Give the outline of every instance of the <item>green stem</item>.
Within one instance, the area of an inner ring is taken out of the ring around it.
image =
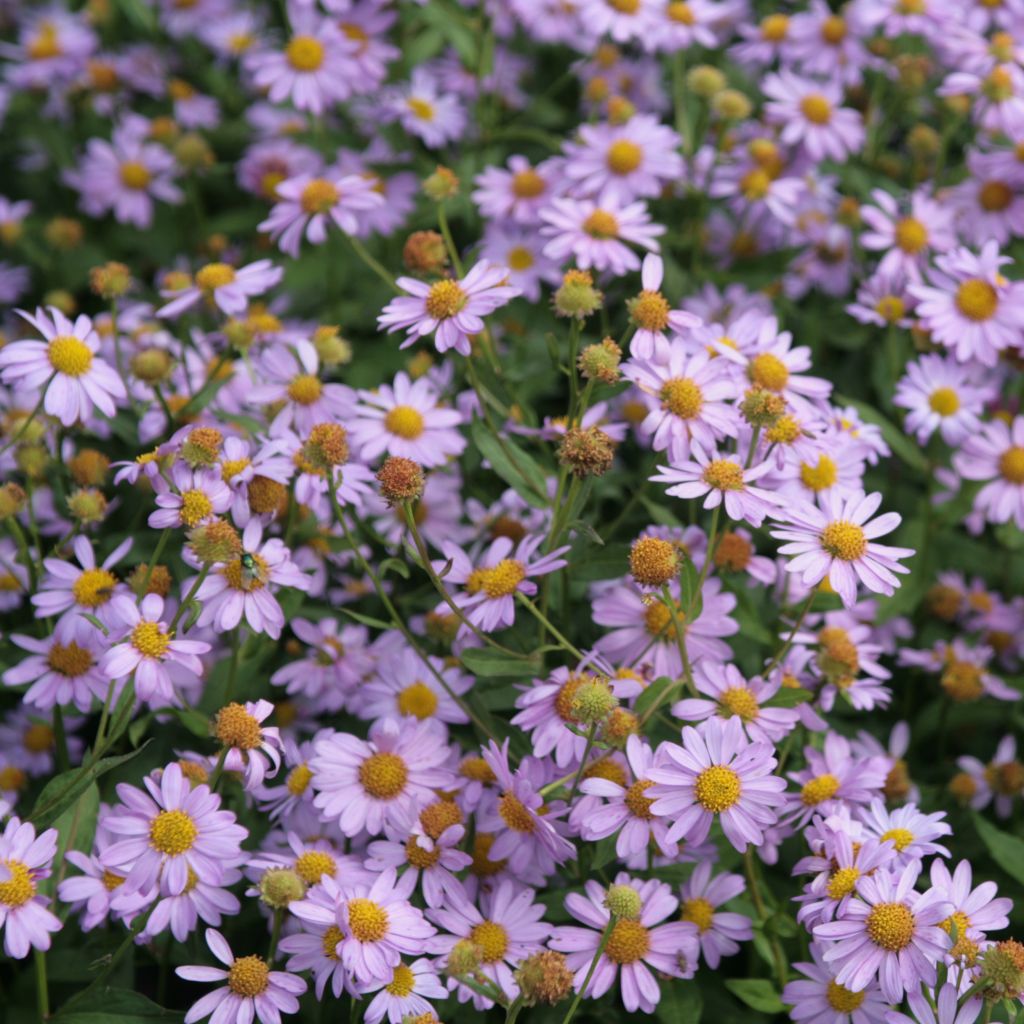
[[[524,593],[517,592],[516,597],[523,606],[543,624],[563,649],[575,657],[578,661],[582,661],[584,656],[576,647],[569,642],[533,604]]]
[[[43,406],[48,388],[56,374],[56,370],[45,382],[39,399],[36,405],[29,414],[13,437],[2,447],[0,447],[0,456],[16,444],[25,433],[30,425],[41,410]]]
[[[596,735],[598,726],[598,722],[593,722],[588,731],[585,748],[581,758],[580,764],[572,785],[567,803],[571,806],[573,802],[587,764],[587,760],[594,742]]]
[[[229,666],[228,678],[224,698],[224,705],[230,703],[233,695],[237,678],[240,656],[240,631],[237,627],[232,631],[231,638],[231,658]]]
[[[168,628],[168,633],[173,633],[187,606],[194,599],[195,595],[212,568],[209,564],[204,564],[201,568],[199,573],[172,619]]]
[[[514,1024],[524,1004],[521,996],[517,996],[508,1008],[506,1014],[505,1024]]]
[[[35,562],[32,558],[27,539],[21,525],[13,514],[7,519],[7,523],[13,535],[21,559],[25,566],[29,576],[30,592],[35,592],[38,578]]]
[[[402,292],[395,280],[382,264],[372,255],[362,241],[351,235],[346,235],[354,251],[361,261],[379,277],[391,290],[400,295]]]
[[[615,918],[611,916],[602,933],[600,941],[583,982],[561,1024],[570,1024],[590,983],[599,961],[606,947],[615,923]]]
[[[442,236],[452,265],[460,279],[464,276],[463,266],[454,242],[443,203],[439,203],[437,207],[438,221]]]
[[[797,633],[801,627],[814,599],[816,591],[812,590],[800,611],[798,617],[782,647],[772,659],[761,674],[765,678],[782,662],[789,650]]]
[[[752,845],[747,845],[744,852],[744,861],[745,871],[751,893],[760,922],[763,927],[768,915],[759,884],[756,866],[754,862]],[[787,978],[786,960],[777,936],[773,934],[769,938],[775,964],[777,979],[780,990],[785,986]]]
[[[717,535],[722,505],[718,504],[713,511],[705,559],[697,582],[693,599],[687,609],[687,618],[691,615],[695,602],[701,599],[703,585],[707,578],[712,562],[717,539]]]
[[[161,533],[151,558],[147,564],[147,568],[140,587],[140,591],[137,602],[141,604],[148,591],[149,584],[154,570],[172,533],[172,528],[166,527]]]
[[[57,767],[60,772],[66,772],[70,770],[70,764],[65,726],[61,705],[55,705],[53,709],[53,729],[55,738]]]
[[[273,921],[272,930],[268,952],[266,960],[269,966],[273,964],[280,935],[282,926],[284,913],[282,908],[275,908],[273,916]]]
[[[36,948],[34,953],[37,999],[40,1021],[45,1022],[50,1017],[50,1009],[45,951]]]
[[[208,781],[208,785],[211,791],[215,791],[219,783],[223,773],[226,758],[228,751],[228,747],[223,747],[220,752],[213,771],[210,776]]]

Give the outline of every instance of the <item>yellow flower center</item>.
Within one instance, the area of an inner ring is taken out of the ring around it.
[[[286,59],[294,70],[304,72],[312,72],[317,70],[323,65],[325,54],[323,45],[316,39],[307,35],[298,35],[290,40],[285,51]]]
[[[830,123],[832,110],[831,105],[826,97],[820,94],[809,94],[800,101],[800,109],[806,119],[813,124],[823,125]]]
[[[960,407],[960,401],[957,392],[952,387],[941,387],[932,392],[929,398],[929,406],[931,410],[944,417],[952,415],[957,412]]]
[[[429,102],[421,98],[415,97],[409,97],[406,102],[407,108],[417,117],[425,121],[433,121],[435,114],[434,106]]]
[[[91,652],[73,641],[67,645],[56,643],[52,646],[47,656],[47,664],[49,668],[66,677],[74,678],[82,675],[90,669],[95,663]]]
[[[148,657],[155,658],[161,658],[167,651],[173,634],[161,631],[157,623],[142,621],[131,632],[131,643],[139,652]]]
[[[403,998],[408,996],[413,992],[415,985],[415,975],[409,967],[401,963],[393,969],[392,981],[385,986],[388,993]]]
[[[669,320],[670,306],[666,299],[657,291],[643,290],[629,305],[629,312],[632,320],[637,327],[645,330],[657,332],[663,331],[668,325]]]
[[[228,585],[234,589],[249,592],[261,589],[265,586],[269,573],[269,568],[262,556],[254,553],[247,553],[252,562],[252,566],[243,572],[243,565],[240,558],[233,559],[224,566],[221,572]]]
[[[11,859],[0,862],[5,865],[11,876],[7,881],[0,881],[0,905],[12,908],[20,907],[29,901],[36,893],[36,888],[31,871],[25,864],[18,860]]]
[[[853,866],[836,870],[832,875],[827,886],[827,894],[833,900],[837,901],[853,893],[856,883],[860,877],[860,871]]]
[[[762,353],[753,358],[748,367],[748,375],[752,383],[761,388],[778,393],[784,390],[789,380],[789,371],[785,364],[776,356],[769,353]]]
[[[999,461],[999,471],[1002,477],[1009,482],[1017,485],[1024,484],[1024,447],[1014,445],[1001,454]]]
[[[741,780],[737,773],[730,767],[719,765],[714,765],[700,772],[695,783],[695,798],[704,809],[713,813],[720,813],[728,809],[739,801],[741,793]]]
[[[27,776],[23,770],[13,765],[6,765],[0,768],[0,792],[15,792],[23,788],[27,781]]]
[[[769,42],[776,43],[783,41],[787,36],[789,24],[788,16],[781,14],[771,14],[762,19],[760,23],[760,34],[762,39]]]
[[[425,428],[424,419],[421,413],[412,406],[398,405],[389,410],[384,419],[385,428],[391,433],[405,439],[412,440],[419,438],[423,433]]]
[[[292,379],[288,387],[287,392],[290,399],[300,405],[308,406],[318,401],[322,393],[322,384],[317,376],[310,374],[301,374]]]
[[[827,489],[835,484],[838,477],[838,469],[834,460],[827,455],[822,454],[815,465],[807,463],[802,463],[800,469],[800,477],[803,484],[816,493]]]
[[[458,282],[446,279],[433,283],[425,301],[427,315],[436,320],[444,320],[452,318],[466,306],[468,297]]]
[[[874,906],[868,916],[866,925],[869,938],[878,946],[891,952],[899,952],[911,943],[915,927],[914,916],[906,906],[900,903],[882,903]]]
[[[216,716],[213,735],[225,746],[248,750],[259,748],[262,741],[262,732],[260,722],[248,712],[242,704],[232,702],[219,710]]]
[[[116,581],[115,577],[106,569],[98,568],[84,570],[72,586],[72,594],[79,605],[90,608],[96,608],[105,604],[112,596]]]
[[[509,596],[515,593],[518,586],[526,577],[526,570],[521,562],[511,559],[504,559],[491,569],[477,570],[483,574],[478,589],[483,589],[487,596],[492,599]]]
[[[441,850],[437,847],[429,851],[419,846],[415,835],[406,841],[406,857],[408,862],[413,868],[426,869],[435,865],[440,858]]]
[[[829,681],[836,685],[849,685],[859,670],[859,655],[856,645],[850,640],[848,632],[840,627],[824,627],[818,634],[819,649],[816,660],[818,666]]]
[[[32,723],[23,734],[22,742],[25,749],[32,753],[40,753],[50,750],[54,744],[54,734],[50,726],[42,723]]]
[[[301,764],[292,769],[286,779],[286,786],[289,792],[295,796],[300,796],[306,791],[313,776],[311,769],[305,764]]]
[[[511,270],[520,272],[525,271],[534,265],[534,257],[530,250],[523,246],[517,246],[510,249],[506,256],[506,260],[507,264]]]
[[[221,464],[221,472],[222,478],[225,482],[229,481],[242,472],[251,464],[251,460],[246,457],[234,460],[224,460]]]
[[[848,521],[840,520],[829,523],[821,533],[821,546],[830,554],[844,561],[855,561],[863,555],[867,546],[867,540],[861,527]]]
[[[605,955],[616,964],[632,964],[642,959],[650,950],[650,940],[648,930],[639,921],[619,920],[614,924],[605,947]]]
[[[228,986],[232,993],[245,998],[253,998],[262,994],[269,987],[269,967],[262,957],[255,955],[235,959],[228,972]]]
[[[408,771],[405,761],[397,754],[386,752],[378,752],[370,756],[360,765],[359,772],[360,781],[365,791],[377,800],[391,800],[403,792],[408,778]]]
[[[829,981],[826,992],[827,1001],[832,1008],[839,1013],[850,1014],[859,1008],[863,1002],[867,991],[853,992],[839,984],[834,979]]]
[[[608,5],[620,13],[629,14],[635,14],[639,10],[640,4],[640,0],[605,0]]]
[[[511,185],[511,190],[516,197],[522,199],[535,198],[543,194],[546,188],[545,179],[536,171],[530,168],[515,173],[512,178]]]
[[[337,961],[339,958],[337,951],[338,944],[344,939],[344,934],[336,925],[332,925],[327,928],[322,937],[322,952],[326,958]]]
[[[650,808],[654,801],[643,794],[655,783],[649,780],[638,780],[627,789],[624,799],[626,806],[634,817],[644,820],[651,820],[653,816]]]
[[[744,489],[743,470],[739,464],[728,459],[713,460],[703,471],[703,480],[713,488],[721,490],[740,490]]]
[[[837,15],[831,15],[825,19],[822,25],[821,34],[821,38],[827,43],[831,45],[837,45],[844,40],[847,34],[847,25],[843,18]]]
[[[985,183],[978,192],[978,202],[985,211],[999,212],[1008,208],[1013,201],[1014,194],[1011,188],[1004,182],[992,180]]]
[[[913,833],[909,830],[904,828],[895,828],[887,831],[880,837],[882,841],[892,841],[897,851],[902,852],[913,843],[915,838]]]
[[[969,662],[953,660],[946,668],[941,675],[940,683],[947,695],[954,701],[963,703],[971,702],[979,699],[985,694],[981,668]]]
[[[897,246],[907,254],[916,254],[927,246],[929,238],[927,229],[921,221],[913,217],[906,217],[897,222],[894,231],[894,235]]]
[[[721,703],[731,714],[740,717],[742,721],[749,723],[757,719],[759,715],[759,705],[757,699],[751,691],[742,687],[734,687],[726,690],[720,696]]]
[[[217,262],[206,265],[196,272],[195,279],[196,285],[205,292],[212,292],[216,289],[232,283],[236,278],[235,270],[228,264]]]
[[[834,797],[840,788],[840,781],[829,772],[811,779],[802,786],[801,793],[801,800],[804,805],[809,807],[817,805]]]
[[[202,490],[194,489],[183,492],[181,496],[182,500],[180,511],[180,519],[182,524],[190,528],[195,526],[213,514],[213,507],[209,498]]]
[[[120,165],[120,178],[123,185],[129,189],[138,190],[144,190],[151,180],[150,170],[140,161],[126,161]]]
[[[428,685],[421,681],[417,681],[401,690],[398,697],[398,707],[401,714],[413,716],[421,720],[428,718],[435,714],[438,706],[438,697]]]
[[[502,960],[508,948],[509,942],[509,936],[504,926],[491,920],[485,920],[471,930],[469,938],[478,951],[480,959],[483,963],[492,964]]]
[[[739,184],[740,192],[747,200],[752,201],[763,199],[768,193],[772,183],[772,179],[768,172],[762,168],[756,167],[745,174],[741,179]]]
[[[894,323],[903,317],[905,313],[905,305],[903,301],[900,297],[892,295],[888,295],[881,298],[875,305],[875,310],[883,320],[889,323]]]
[[[680,919],[695,924],[701,932],[707,931],[712,925],[714,914],[714,908],[710,902],[700,897],[684,901]]]
[[[499,813],[504,822],[511,830],[522,833],[532,833],[535,829],[536,825],[534,817],[519,799],[513,793],[505,793],[499,800],[498,805]]]
[[[371,900],[364,898],[355,898],[348,901],[348,914],[349,926],[353,937],[359,941],[364,943],[381,941],[387,933],[389,921],[388,913],[383,907]]]
[[[996,102],[1003,102],[1011,98],[1014,94],[1014,88],[1013,79],[1008,69],[1002,66],[997,66],[991,71],[982,84],[982,90],[986,97]]]
[[[691,7],[685,0],[672,0],[668,6],[667,13],[670,20],[686,25],[693,25],[696,19]]]
[[[302,210],[306,213],[311,215],[327,213],[339,200],[339,193],[336,187],[329,181],[322,179],[313,179],[304,187],[299,200]]]
[[[179,809],[160,812],[150,823],[150,843],[153,848],[162,853],[171,856],[181,855],[191,849],[199,833],[196,824],[187,813]]]
[[[616,238],[619,232],[619,226],[617,220],[613,214],[604,210],[596,209],[584,221],[582,227],[585,233],[596,239],[602,240]]]
[[[48,344],[48,359],[54,370],[67,376],[79,377],[88,372],[93,360],[93,353],[83,341],[76,337],[68,335],[58,335]]]
[[[125,882],[125,877],[116,874],[110,871],[105,869],[102,875],[102,882],[105,888],[108,892],[112,892]]]
[[[626,175],[632,173],[641,165],[643,157],[643,150],[638,144],[626,139],[622,139],[615,142],[609,147],[606,158],[608,169],[613,173],[619,175]]]
[[[665,382],[660,395],[663,407],[681,419],[693,419],[699,415],[703,406],[703,397],[701,389],[693,380],[686,378],[674,378]]]
[[[998,296],[994,287],[985,280],[978,278],[965,280],[959,285],[955,298],[955,304],[959,311],[968,319],[974,322],[984,322],[993,317],[998,307]]]
[[[771,443],[790,444],[794,443],[803,433],[799,421],[793,416],[785,413],[766,433],[767,440]]]
[[[677,636],[677,631],[672,619],[671,611],[661,600],[652,602],[647,608],[644,617],[646,630],[653,636],[662,638],[666,641],[676,642]],[[684,623],[685,614],[677,604],[676,613],[681,625]]]
[[[63,53],[56,26],[49,22],[45,22],[40,25],[38,33],[29,43],[27,47],[27,55],[32,60],[44,60],[59,56]]]
[[[319,850],[308,850],[299,855],[295,861],[294,870],[305,883],[311,886],[318,883],[325,876],[333,877],[337,869],[336,861],[329,853]]]

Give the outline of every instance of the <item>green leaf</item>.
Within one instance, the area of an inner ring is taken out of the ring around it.
[[[811,700],[813,695],[809,690],[799,688],[782,687],[769,701],[765,702],[764,707],[792,708]]]
[[[606,546],[603,550],[588,555],[579,565],[574,565],[572,571],[572,577],[574,581],[589,581],[607,579],[620,578],[628,567],[629,545],[615,544]]]
[[[680,570],[680,578],[682,594],[682,605],[687,618],[692,622],[698,618],[702,612],[703,600],[702,588],[700,586],[700,575],[693,561],[686,552],[681,552],[682,558],[682,564]]]
[[[593,851],[592,860],[590,864],[590,870],[595,872],[616,859],[616,850],[617,834],[607,837],[599,841],[592,847]]]
[[[378,567],[379,575],[383,578],[390,570],[407,580],[410,579],[410,570],[406,562],[396,557],[390,557],[381,562]]]
[[[516,658],[489,648],[468,648],[461,654],[461,659],[466,668],[475,675],[482,677],[514,676],[524,678],[532,676],[540,671],[540,666],[532,657]]]
[[[929,474],[929,464],[920,447],[900,428],[869,404],[855,400],[843,395],[835,394],[833,399],[837,404],[853,406],[864,421],[878,426],[884,439],[896,455],[909,467],[924,475]]]
[[[57,850],[53,863],[58,867],[54,873],[39,883],[40,890],[50,896],[54,894],[57,882],[66,869],[65,856],[69,850],[87,851],[91,848],[95,832],[100,800],[98,786],[92,782],[75,803],[61,814],[53,824],[59,832]]]
[[[183,1013],[162,1008],[141,994],[133,991],[101,987],[66,1013],[58,1011],[50,1020],[62,1024],[152,1024],[157,1021],[172,1024],[183,1019]]]
[[[751,1008],[757,1011],[770,1014],[781,1013],[784,1009],[780,998],[770,981],[766,979],[726,979],[725,984],[726,989]]]
[[[192,708],[171,708],[172,713],[177,717],[180,723],[194,735],[200,738],[209,739],[211,735],[211,721],[208,716]]]
[[[639,717],[645,716],[651,707],[658,703],[666,692],[676,685],[676,681],[665,675],[656,679],[638,696],[633,709],[635,714]]]
[[[393,625],[377,618],[360,613],[348,608],[342,607],[337,610],[347,616],[362,624],[375,629],[384,630],[392,629]]]
[[[998,865],[1018,883],[1024,884],[1024,840],[999,830],[979,814],[975,814],[974,818],[976,829],[989,852]]]
[[[521,497],[534,507],[545,509],[551,505],[547,493],[547,475],[541,465],[514,442],[506,436],[500,440],[492,434],[484,421],[477,419],[472,423],[471,434],[474,442],[482,457],[487,459],[495,473],[508,483]]]
[[[697,984],[692,981],[673,980],[662,983],[661,998],[655,1011],[658,1019],[668,1024],[699,1024],[703,1010],[703,998]]]
[[[137,756],[145,746],[139,748],[124,755],[106,758],[60,774],[53,778],[44,788],[37,799],[29,819],[38,831],[51,826],[99,778],[107,772]]]

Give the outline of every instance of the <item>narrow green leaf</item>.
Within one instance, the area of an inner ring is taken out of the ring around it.
[[[791,708],[807,702],[812,698],[813,694],[809,691],[802,688],[795,688],[783,687],[763,706],[770,707]]]
[[[1024,840],[998,829],[979,814],[975,814],[974,818],[976,829],[989,852],[998,865],[1018,883],[1024,884]]]
[[[837,404],[853,406],[865,422],[879,426],[883,437],[894,453],[909,467],[922,474],[927,474],[929,470],[928,461],[919,446],[900,428],[869,404],[836,394],[833,398]]]
[[[665,1024],[699,1024],[703,1011],[703,999],[699,987],[693,980],[683,981],[672,979],[662,983],[660,1000],[655,1011],[657,1018]]]
[[[53,862],[56,868],[55,872],[38,883],[40,891],[52,897],[55,892],[56,884],[66,868],[65,857],[69,850],[85,851],[91,848],[95,832],[100,800],[98,786],[93,781],[76,802],[62,813],[53,824],[58,832],[57,851]]]
[[[499,441],[491,432],[484,421],[477,419],[472,423],[471,434],[474,442],[481,455],[489,462],[494,472],[504,480],[528,503],[537,508],[547,508],[551,504],[547,494],[547,475],[541,466],[517,444],[506,436]]]
[[[656,679],[638,696],[634,706],[634,713],[641,718],[646,714],[648,710],[661,700],[665,692],[676,685],[676,681],[665,675]]]
[[[539,663],[532,658],[516,658],[488,648],[468,648],[461,654],[461,659],[466,668],[475,675],[482,677],[514,676],[524,678],[530,677],[540,671]]]
[[[127,990],[104,987],[99,988],[86,999],[78,1003],[67,1012],[58,1011],[51,1019],[56,1024],[131,1024],[153,1024],[158,1021],[173,1024],[183,1019],[182,1013],[161,1007],[140,993]]]
[[[377,618],[360,613],[348,608],[342,607],[337,610],[343,614],[362,624],[375,629],[384,630],[392,629],[393,625]]]
[[[771,982],[766,979],[727,979],[724,987],[744,1003],[756,1011],[771,1014],[781,1013],[784,1007],[778,994],[775,990]]]

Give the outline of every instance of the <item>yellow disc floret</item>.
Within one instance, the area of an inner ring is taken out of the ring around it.
[[[161,811],[150,823],[150,845],[159,852],[171,856],[181,855],[191,849],[199,835],[199,830],[192,818],[183,809]]]
[[[71,335],[58,335],[49,342],[47,351],[49,362],[55,371],[67,376],[80,377],[89,371],[93,360],[93,353],[85,342],[78,338]]]
[[[737,803],[741,795],[741,780],[737,773],[730,767],[719,765],[713,765],[700,773],[697,777],[694,788],[694,794],[697,801],[704,809],[713,813],[721,813]]]
[[[396,754],[388,752],[379,752],[369,756],[359,767],[359,779],[366,793],[378,800],[391,800],[403,792],[408,778],[408,771],[405,761]]]

